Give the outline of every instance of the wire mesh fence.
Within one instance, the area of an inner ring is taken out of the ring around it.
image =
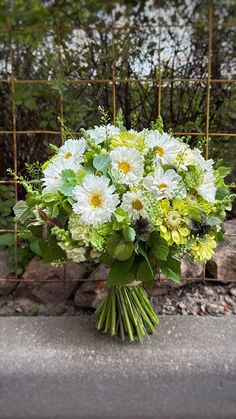
[[[219,157],[231,161],[236,150],[236,133],[234,124],[236,91],[236,68],[235,41],[236,23],[233,2],[206,1],[181,2],[170,0],[166,2],[159,1],[133,2],[129,8],[122,2],[111,2],[41,1],[31,0],[25,8],[16,4],[16,9],[6,2],[0,15],[0,92],[2,99],[2,120],[0,124],[0,146],[2,154],[2,166],[0,184],[12,189],[12,200],[16,202],[22,193],[17,174],[22,172],[24,163],[36,156],[45,161],[45,149],[50,142],[58,145],[63,142],[63,130],[56,117],[66,120],[76,135],[80,135],[80,127],[97,124],[99,117],[96,113],[98,103],[111,110],[111,120],[115,120],[117,110],[122,107],[127,127],[135,120],[139,128],[145,126],[162,113],[166,126],[173,126],[173,134],[190,136],[192,143],[205,136],[205,157]],[[11,220],[10,224],[0,223],[0,234],[10,234],[14,236],[12,243],[12,272],[8,281],[23,281],[19,267],[19,226]],[[15,172],[15,179],[9,178],[4,172],[8,166]],[[234,178],[230,177],[231,185],[234,188]]]

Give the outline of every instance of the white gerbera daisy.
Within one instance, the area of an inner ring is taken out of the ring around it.
[[[113,125],[109,124],[105,126],[95,126],[95,128],[91,130],[87,130],[87,132],[97,145],[101,143],[107,139],[113,137],[111,136],[116,135],[120,133],[120,130],[116,127]]]
[[[207,201],[211,203],[215,202],[216,188],[215,183],[215,179],[212,170],[209,170],[204,174],[203,181],[200,186],[197,187],[197,192]]]
[[[76,171],[79,169],[80,165],[73,160],[75,159],[66,159],[65,160],[63,156],[56,156],[52,161],[45,169],[44,172],[44,176],[43,180],[42,178],[44,190],[43,188],[43,194],[50,193],[56,193],[58,190],[62,185],[62,181],[61,177],[62,171],[66,169],[70,169],[74,171]]]
[[[165,198],[168,198],[172,196],[174,191],[177,187],[181,179],[181,177],[172,169],[168,169],[165,173],[163,169],[163,168],[159,166],[155,170],[155,175],[153,176],[147,176],[143,181],[144,186],[146,189],[154,194],[158,200]]]
[[[110,152],[111,162],[111,173],[115,181],[122,184],[133,185],[137,185],[140,181],[142,179],[144,167],[143,163],[144,159],[143,155],[135,148],[128,148],[123,146],[119,146]]]
[[[171,161],[178,155],[180,147],[180,144],[178,140],[172,137],[166,133],[161,134],[158,130],[155,130],[146,135],[145,141],[147,148],[156,148],[156,161],[162,164],[167,164]]]
[[[195,148],[192,151],[194,157],[195,163],[195,165],[198,165],[201,169],[206,170],[212,169],[214,163],[212,159],[206,160],[205,159],[202,155],[199,149]]]
[[[119,197],[115,192],[114,194],[115,188],[114,186],[109,186],[109,179],[104,176],[99,177],[92,174],[88,174],[85,178],[81,186],[76,186],[74,192],[74,197],[77,202],[73,205],[73,209],[75,213],[79,214],[82,222],[95,226],[102,222],[107,222],[111,220],[112,213],[114,212],[116,208],[119,203]]]
[[[140,217],[147,218],[148,218],[148,214],[146,210],[145,211],[145,206],[142,193],[141,191],[133,191],[129,192],[126,192],[123,196],[121,207],[126,211],[127,211],[131,219],[136,220],[140,218]]]
[[[69,139],[60,147],[58,155],[63,157],[66,160],[71,161],[75,161],[76,163],[80,163],[83,161],[83,157],[82,157],[86,149],[87,144],[85,139],[83,138],[77,140]]]

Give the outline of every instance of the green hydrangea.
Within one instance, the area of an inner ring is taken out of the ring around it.
[[[80,219],[79,215],[75,214],[72,214],[69,219],[68,227],[70,231],[72,239],[75,241],[79,241],[83,242],[84,246],[88,247],[89,246],[91,241],[91,237],[96,233],[96,229],[92,226],[91,225],[87,225],[81,222]]]

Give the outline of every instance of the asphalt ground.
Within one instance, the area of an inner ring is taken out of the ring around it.
[[[96,331],[93,316],[81,316],[74,317],[0,317],[0,419],[38,419],[123,418],[202,419],[206,418],[219,419],[236,418],[236,317],[168,316],[160,318],[160,324],[156,335],[147,338],[143,344],[122,343],[116,338],[111,338]]]

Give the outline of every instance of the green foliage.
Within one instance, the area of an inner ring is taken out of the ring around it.
[[[1,229],[12,229],[14,226],[14,222],[13,218],[12,209],[13,206],[15,201],[15,197],[14,186],[8,185],[0,184],[0,223]]]
[[[151,129],[156,130],[157,130],[161,133],[163,133],[164,125],[163,120],[160,114],[154,123],[153,121],[151,124]]]
[[[136,232],[135,231],[132,227],[128,226],[126,228],[125,226],[123,230],[122,231],[123,237],[126,242],[134,242],[136,236]]]
[[[166,261],[160,261],[159,263],[162,273],[170,279],[177,283],[179,283],[181,278],[181,265],[180,261],[175,258],[170,254],[169,254]]]
[[[114,233],[109,236],[107,240],[107,248],[108,254],[114,258],[115,259],[122,261],[124,261],[130,258],[132,254],[134,249],[133,244],[129,242],[125,242],[122,238],[121,234],[119,233]]]
[[[168,256],[169,251],[169,247],[165,239],[161,238],[159,233],[155,232],[153,232],[150,237],[149,243],[157,259],[161,260],[166,261]]]
[[[134,260],[134,253],[130,258],[125,261],[116,261],[116,260],[112,262],[108,277],[108,286],[117,285],[124,285],[129,283],[133,281],[135,277]]]
[[[55,237],[50,235],[48,239],[44,239],[40,240],[39,245],[41,252],[42,258],[45,263],[50,263],[61,264],[65,263],[68,259],[65,251],[61,249],[61,248],[57,243],[57,241]]]
[[[63,185],[58,190],[66,196],[72,197],[73,195],[73,190],[77,183],[76,175],[74,171],[70,169],[67,169],[62,171],[62,176]]]
[[[21,200],[17,202],[13,208],[15,215],[15,220],[19,222],[26,225],[33,219],[35,218],[34,214],[32,212],[26,202],[22,200]]]
[[[108,171],[108,167],[111,160],[109,155],[107,154],[100,154],[96,156],[95,157],[93,160],[93,165],[97,171],[98,171],[106,175],[107,171]]]

